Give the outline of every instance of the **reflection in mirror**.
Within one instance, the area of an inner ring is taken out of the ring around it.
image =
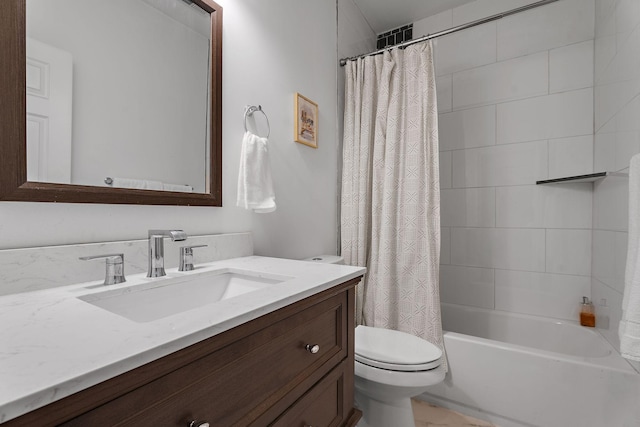
[[[0,5],[0,176],[0,201],[207,206],[222,206],[222,8],[211,0],[1,0]]]
[[[27,180],[41,182],[206,193],[208,171],[210,52],[211,16],[195,4],[178,0],[26,0]]]

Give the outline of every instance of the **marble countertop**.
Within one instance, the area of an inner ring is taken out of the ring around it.
[[[149,279],[140,274],[127,277],[126,283],[104,287],[99,281],[0,297],[0,423],[4,422],[99,383],[195,343],[361,275],[365,273],[365,268],[252,256],[213,262],[202,265],[192,272],[184,273],[169,269],[165,278]],[[291,279],[255,291],[149,322],[135,322],[95,306],[78,298],[102,291],[140,286],[191,274],[198,275],[222,268],[249,270],[264,276],[286,276]]]

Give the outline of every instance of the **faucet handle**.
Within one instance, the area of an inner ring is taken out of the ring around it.
[[[209,245],[194,245],[190,246],[186,246],[180,247],[180,256],[179,271],[190,271],[194,269],[193,258],[193,249],[196,248],[206,247]]]
[[[104,284],[109,285],[126,282],[124,271],[124,254],[119,253],[117,254],[108,254],[91,256],[81,257],[78,259],[88,261],[93,260],[106,259],[106,268]]]

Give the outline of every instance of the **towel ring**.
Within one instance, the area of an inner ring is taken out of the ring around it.
[[[260,105],[256,106],[247,106],[245,110],[244,121],[244,128],[246,133],[248,131],[247,124],[247,117],[253,115],[254,112],[258,111],[262,113],[264,115],[267,122],[268,128],[268,132],[266,138],[269,138],[270,134],[270,125],[268,117]]]

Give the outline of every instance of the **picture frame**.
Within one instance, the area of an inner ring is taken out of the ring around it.
[[[318,119],[319,115],[318,104],[298,93],[295,93],[294,100],[294,141],[308,146],[317,149],[318,137]]]

